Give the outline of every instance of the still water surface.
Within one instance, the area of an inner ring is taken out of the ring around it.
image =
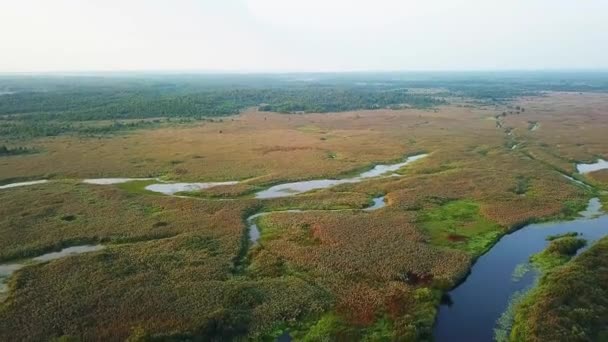
[[[512,277],[517,265],[528,264],[531,256],[541,251],[548,245],[547,236],[577,231],[588,243],[586,248],[602,237],[608,235],[608,216],[600,211],[600,201],[596,198],[589,201],[588,209],[581,213],[581,218],[572,221],[532,224],[505,236],[487,253],[480,257],[473,266],[469,275],[464,282],[448,293],[447,303],[440,306],[434,332],[435,341],[492,341],[497,321],[508,306],[511,296],[520,291],[524,291],[532,286],[539,275],[532,268],[519,279]]]

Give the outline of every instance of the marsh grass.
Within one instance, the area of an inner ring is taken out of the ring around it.
[[[544,273],[551,271],[555,267],[562,265],[567,262],[576,254],[578,250],[586,245],[586,240],[581,238],[567,235],[551,240],[548,247],[543,251],[532,256],[530,260],[533,266]]]
[[[518,264],[515,268],[512,274],[511,280],[514,282],[518,282],[519,281],[527,274],[532,270],[531,264],[529,263],[521,263],[523,264]]]
[[[484,217],[480,215],[478,203],[468,200],[459,200],[446,203],[434,208],[421,212],[418,219],[425,232],[429,234],[432,244],[440,245],[464,250],[476,256],[483,254],[502,234],[500,226],[488,220]]]
[[[608,260],[608,238],[603,238],[575,259],[560,266],[556,266],[540,278],[538,285],[533,289],[521,300],[516,309],[513,327],[509,336],[509,341],[543,341],[547,340],[564,341],[602,341],[606,335],[608,318],[608,285],[606,260]],[[577,239],[573,237],[566,237],[552,242],[568,239]],[[566,252],[573,248],[565,248]]]
[[[497,342],[510,342],[509,335],[512,329],[514,322],[515,316],[518,306],[524,300],[525,296],[529,289],[526,290],[518,291],[512,294],[510,298],[506,309],[501,315],[497,321],[494,330],[494,340]],[[532,287],[536,285],[532,285]]]
[[[41,147],[42,153],[0,159],[0,182],[51,175],[56,179],[102,177],[148,177],[162,175],[165,180],[194,181],[247,180],[247,186],[216,187],[196,194],[199,198],[177,198],[145,192],[146,181],[110,186],[94,186],[63,181],[0,192],[0,258],[7,260],[80,241],[114,244],[100,253],[59,260],[18,272],[12,281],[10,297],[0,311],[0,340],[43,340],[59,337],[87,340],[123,340],[129,338],[211,340],[227,336],[236,339],[269,340],[288,328],[297,340],[309,335],[310,340],[412,340],[429,339],[442,292],[454,286],[468,271],[473,260],[510,229],[541,219],[574,216],[585,206],[593,191],[578,187],[554,171],[574,172],[571,161],[601,154],[606,128],[598,111],[608,103],[606,95],[565,95],[527,99],[525,115],[505,117],[504,122],[523,145],[514,151],[504,149],[505,131],[495,128],[494,107],[443,106],[431,111],[405,109],[298,115],[249,112],[220,122],[193,122],[105,137],[66,136],[34,139],[30,144]],[[399,171],[403,177],[385,177],[280,199],[256,200],[251,192],[284,181],[347,177],[422,151],[432,152],[426,159]],[[256,212],[288,209],[319,210],[305,213],[274,213],[259,220],[262,237],[258,246],[250,249],[245,218]],[[376,212],[321,210],[365,208],[373,194],[385,194],[390,205]],[[583,125],[585,134],[572,136],[570,127],[580,127],[592,116],[594,125]],[[528,133],[527,120],[542,121],[542,129]],[[75,216],[71,222],[60,218]]]

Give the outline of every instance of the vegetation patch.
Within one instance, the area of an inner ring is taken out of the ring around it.
[[[4,145],[0,145],[0,157],[7,156],[21,155],[26,154],[37,153],[37,150],[27,147],[17,146],[19,147],[8,147]]]
[[[358,89],[334,84],[324,89],[300,83],[293,87],[221,87],[195,79],[188,86],[174,80],[165,83],[111,80],[104,91],[76,79],[77,86],[50,80],[39,91],[3,98],[0,108],[0,134],[10,146],[39,146],[44,152],[0,159],[0,183],[47,178],[147,177],[170,176],[182,182],[248,180],[238,185],[212,188],[196,193],[199,198],[180,198],[149,193],[144,187],[156,181],[132,182],[109,186],[94,186],[71,181],[0,190],[0,259],[8,261],[83,243],[105,243],[104,251],[57,260],[21,270],[12,278],[9,297],[0,311],[0,340],[45,340],[60,336],[82,340],[120,340],[140,338],[154,340],[272,340],[288,329],[297,341],[308,335],[310,340],[429,340],[442,291],[450,288],[469,271],[472,260],[496,241],[506,227],[516,227],[531,220],[578,214],[591,195],[554,171],[574,172],[572,162],[602,154],[607,127],[601,113],[608,100],[605,95],[547,95],[525,100],[526,114],[500,116],[500,120],[523,144],[513,151],[504,149],[506,132],[483,118],[497,114],[495,105],[542,88],[536,84],[523,89],[504,80],[482,84],[453,80],[444,93],[415,98],[416,92],[402,89],[403,81]],[[401,176],[378,178],[290,197],[261,200],[252,195],[258,188],[282,182],[352,175],[420,151],[433,151],[429,157],[399,172]],[[245,219],[256,212],[288,209],[317,210],[303,213],[274,213],[260,218],[261,241],[251,249]],[[264,110],[297,111],[347,111],[330,114],[287,115],[243,109],[251,105]],[[385,194],[389,205],[378,211],[351,210],[365,208],[373,194]],[[466,105],[443,105],[432,110],[415,109],[443,103],[442,96],[459,94]],[[543,128],[531,134],[526,128],[528,120],[542,121]],[[405,101],[399,109],[383,109],[385,103]],[[582,125],[586,134],[567,134]],[[568,90],[567,82],[548,86]],[[69,223],[60,218],[68,214],[77,218]],[[217,120],[203,117],[237,114]],[[349,108],[374,109],[348,113]]]
[[[156,184],[159,181],[152,179],[150,180],[135,180],[117,184],[116,186],[121,189],[133,194],[159,194],[145,189],[148,185]]]
[[[559,239],[566,237],[576,237],[580,235],[578,232],[567,232],[567,233],[551,235],[547,236],[546,239],[547,241],[551,241]]]
[[[523,195],[527,192],[530,185],[529,184],[529,179],[524,176],[520,175],[516,177],[516,184],[513,189],[513,192],[518,195]]]
[[[542,277],[538,285],[531,291],[525,297],[517,307],[513,327],[509,336],[511,341],[604,341],[608,335],[608,238],[603,238],[574,260],[556,268]],[[570,246],[564,250],[571,250]],[[564,239],[576,239],[571,237]]]
[[[531,261],[534,266],[543,272],[547,272],[555,267],[563,264],[567,262],[576,254],[578,250],[586,245],[586,240],[572,236],[565,236],[563,237],[555,238],[550,242],[548,247],[543,251],[532,256]]]
[[[262,189],[262,187],[252,185],[245,183],[240,182],[240,183],[228,185],[220,185],[212,187],[198,191],[192,192],[185,192],[180,194],[182,194],[190,196],[206,198],[232,198],[241,197],[245,196],[250,195]]]
[[[479,204],[470,200],[457,200],[448,202],[437,207],[425,210],[419,214],[418,220],[424,230],[429,236],[432,244],[465,250],[475,256],[480,255],[495,242],[502,233],[501,227],[497,224],[492,222],[481,215]]]
[[[78,218],[74,215],[65,215],[61,217],[61,220],[68,222],[70,222],[75,220]]]

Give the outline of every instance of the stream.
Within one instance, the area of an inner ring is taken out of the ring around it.
[[[352,183],[357,183],[372,178],[383,176],[398,176],[394,172],[407,165],[428,156],[428,154],[420,154],[406,157],[404,161],[393,164],[380,164],[376,165],[370,170],[361,173],[357,176],[349,178],[339,179],[322,179],[278,184],[269,188],[256,193],[255,197],[259,199],[266,199],[291,196],[313,190],[328,188],[341,184]],[[144,186],[146,190],[167,195],[174,195],[180,192],[188,192],[201,190],[224,185],[235,185],[241,183],[237,181],[213,182],[196,182],[192,183],[164,181],[158,178],[95,178],[91,179],[83,179],[81,183],[97,185],[110,185],[121,184],[134,181],[146,181],[153,180],[159,182]],[[49,182],[49,180],[36,180],[34,181],[11,183],[0,186],[0,189],[6,189],[15,187],[39,184]]]
[[[402,167],[427,156],[427,153],[408,157],[402,162],[394,164],[377,165],[372,169],[352,178],[335,180],[327,179],[281,184],[256,193],[256,198],[266,198],[285,197],[316,189],[327,188],[339,184],[360,182],[370,178],[382,176],[396,171]],[[144,189],[172,196],[180,192],[200,190],[222,185],[237,185],[239,181],[195,183],[177,183],[165,182],[157,178],[97,178],[95,179],[83,179],[82,183],[97,185],[108,185],[121,184],[133,181],[143,181],[154,180],[159,183],[147,185]],[[84,245],[65,248],[57,252],[52,252],[28,259],[0,264],[0,300],[4,299],[8,290],[7,282],[11,275],[20,269],[29,265],[45,262],[67,256],[100,250],[105,247],[101,245]],[[259,217],[273,212],[261,212],[247,218],[249,240],[254,246],[260,237],[260,232],[255,220]],[[23,186],[47,183],[48,179],[14,183],[0,186],[0,190]],[[386,205],[383,197],[373,198],[373,204],[361,210],[368,211],[380,209]],[[303,212],[300,210],[286,210],[285,212]],[[359,210],[357,209],[339,209],[344,210]]]
[[[354,211],[358,210],[367,211],[372,211],[380,209],[386,206],[385,197],[381,196],[379,197],[373,198],[373,204],[365,208],[361,209],[334,209],[322,210],[318,209],[304,210],[295,209],[289,210],[282,210],[263,212],[257,213],[248,217],[246,220],[248,227],[248,233],[249,239],[252,245],[256,245],[261,235],[259,228],[256,222],[259,217],[275,213],[291,213],[314,212],[325,212],[329,211],[333,212],[342,211]]]
[[[436,341],[493,341],[497,321],[506,310],[513,295],[529,289],[540,275],[531,267],[520,267],[529,264],[530,256],[541,251],[548,245],[547,236],[569,232],[579,232],[589,246],[602,237],[608,234],[608,216],[601,211],[601,203],[595,198],[590,200],[587,210],[581,213],[581,217],[572,221],[531,224],[504,236],[485,254],[478,258],[472,267],[470,273],[463,282],[448,293],[444,304],[439,308],[433,334]],[[291,196],[314,190],[327,188],[342,184],[360,182],[374,177],[395,176],[394,172],[407,165],[427,156],[427,153],[408,157],[404,161],[395,164],[379,165],[354,177],[342,179],[323,179],[279,184],[255,193],[257,199],[267,199]],[[84,183],[101,185],[118,184],[136,180],[155,180],[159,182],[147,185],[145,189],[169,195],[174,195],[179,192],[200,190],[216,186],[238,184],[238,181],[197,183],[174,183],[148,178],[102,178],[82,180]],[[16,262],[0,264],[0,300],[6,295],[8,278],[16,271],[28,265],[52,260],[70,255],[100,250],[104,247],[100,245],[86,245],[66,248],[58,252],[49,253],[33,258]],[[291,210],[260,212],[250,216],[246,220],[248,237],[251,245],[256,245],[260,238],[260,230],[256,222],[259,217],[273,213],[284,212],[332,211],[377,210],[386,206],[385,196],[375,198],[369,207],[361,209],[311,210]],[[577,171],[582,174],[601,169],[608,168],[608,162],[600,159],[595,164],[577,164]],[[44,183],[46,180],[1,185],[0,189]],[[517,268],[527,270],[515,277],[514,272]],[[586,185],[568,175],[563,174],[569,180]]]
[[[5,185],[1,185],[0,188],[1,189],[7,189],[16,187],[33,185],[46,183],[49,181],[47,180],[37,180],[33,181],[21,182],[14,183],[10,183]]]
[[[444,304],[440,306],[434,329],[434,341],[494,341],[494,330],[497,326],[497,321],[507,309],[512,296],[527,290],[532,287],[539,275],[529,264],[529,259],[532,255],[542,251],[548,245],[547,236],[571,232],[579,232],[581,238],[587,239],[587,245],[582,251],[604,236],[608,235],[608,215],[602,213],[599,198],[590,199],[587,209],[580,213],[581,217],[572,221],[530,224],[501,238],[492,249],[478,259],[472,267],[469,275],[462,283],[448,293]],[[527,270],[518,275],[515,274],[516,268]]]
[[[305,181],[279,184],[271,187],[265,190],[260,191],[256,193],[255,197],[259,199],[268,199],[273,198],[286,197],[318,189],[322,189],[332,187],[340,184],[353,183],[357,183],[367,179],[386,175],[394,172],[405,166],[423,158],[429,154],[420,154],[408,157],[402,162],[394,164],[381,165],[376,165],[373,169],[361,173],[357,176],[351,178],[339,179],[325,179]]]
[[[35,257],[12,262],[0,263],[0,301],[4,299],[8,291],[8,280],[13,273],[27,266],[45,262],[65,257],[89,252],[98,251],[105,247],[102,245],[82,245],[78,246],[68,247],[56,252],[51,252]]]

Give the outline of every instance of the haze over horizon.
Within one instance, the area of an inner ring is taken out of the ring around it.
[[[604,19],[608,10],[608,2],[597,0],[578,2],[563,0],[502,1],[496,0],[410,0],[406,1],[392,0],[309,0],[305,1],[255,0],[196,1],[94,0],[84,2],[73,0],[24,0],[3,2],[0,12],[0,72],[153,71],[258,72],[320,72],[405,70],[409,71],[478,70],[608,69],[608,22]]]

